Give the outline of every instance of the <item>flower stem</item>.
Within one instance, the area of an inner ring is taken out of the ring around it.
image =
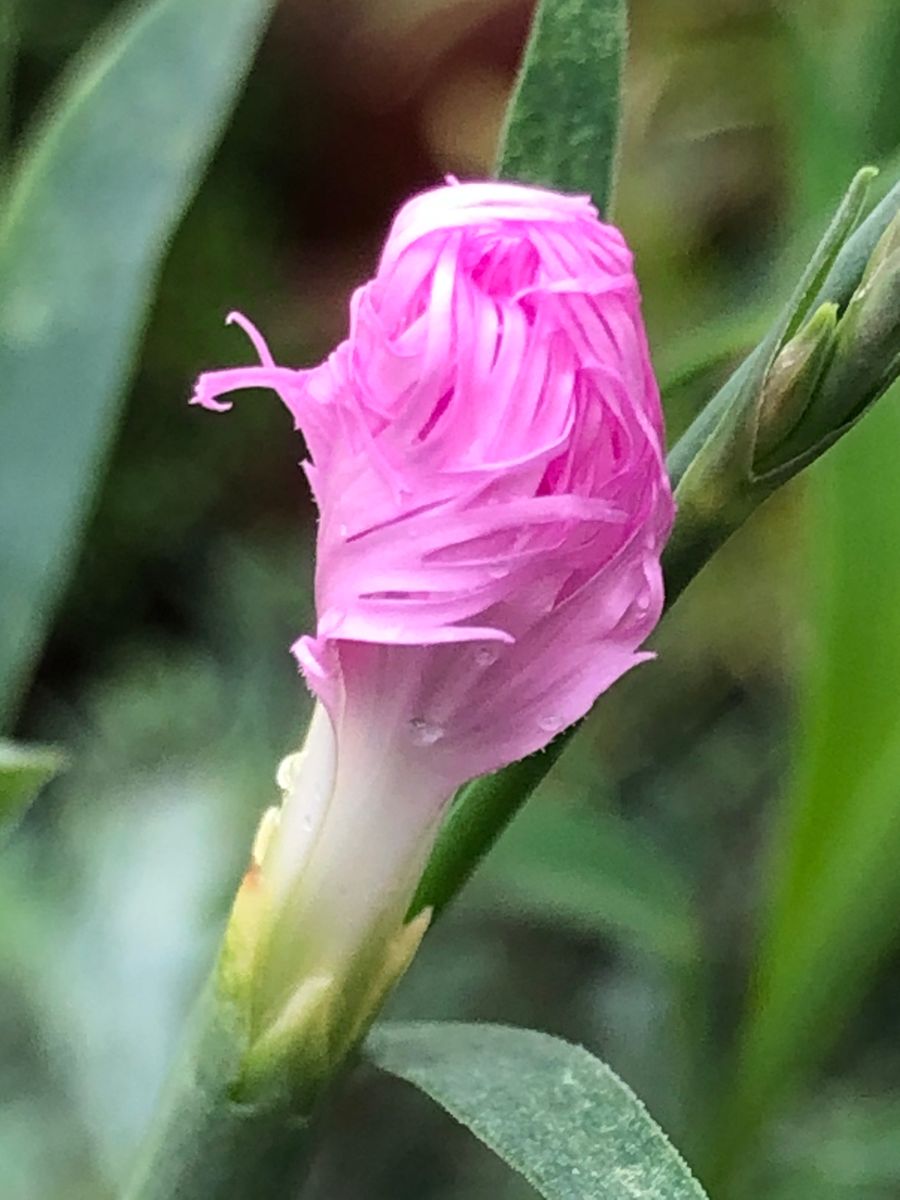
[[[124,1200],[175,1200],[201,1197],[205,1200],[280,1200],[295,1195],[308,1167],[310,1116],[314,1095],[287,1094],[283,1089],[251,1099],[237,1098],[234,1089],[246,1048],[241,1023],[229,1001],[215,984],[215,976],[196,1011],[188,1045],[160,1109],[161,1119],[147,1143]]]

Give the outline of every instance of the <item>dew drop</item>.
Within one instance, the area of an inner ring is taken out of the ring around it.
[[[341,523],[339,527],[339,533],[342,538],[347,539],[349,531],[347,523]]]
[[[323,614],[318,623],[317,633],[321,636],[326,637],[334,634],[346,618],[346,613],[340,609],[332,608],[326,610]]]
[[[496,651],[487,647],[482,647],[476,650],[475,657],[476,664],[480,667],[485,668],[491,665],[497,661],[498,656]]]
[[[421,717],[414,717],[409,722],[409,728],[411,739],[416,745],[425,746],[433,745],[443,737],[444,731],[442,727],[428,721]]]
[[[545,732],[554,733],[560,730],[563,725],[563,720],[559,716],[549,715],[538,719],[538,727]]]
[[[503,566],[496,565],[488,567],[488,575],[493,579],[497,580],[505,578],[509,575],[509,569]]]

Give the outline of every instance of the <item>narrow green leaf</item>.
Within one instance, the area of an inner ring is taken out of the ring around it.
[[[630,943],[675,962],[690,960],[697,951],[698,932],[688,889],[675,867],[632,824],[612,811],[596,811],[536,800],[522,811],[487,857],[473,883],[474,899],[482,897],[497,910],[508,906],[521,918],[560,922],[588,932],[614,932]]]
[[[41,788],[65,767],[66,759],[61,752],[50,747],[26,746],[0,740],[0,846],[5,837],[23,815]]]
[[[768,1113],[807,1078],[840,1032],[870,982],[874,968],[898,937],[900,830],[900,610],[896,601],[900,590],[900,488],[895,467],[900,427],[900,388],[837,450],[827,468],[815,477],[811,571],[813,603],[810,664],[799,698],[800,718],[794,777],[774,839],[774,887],[761,936],[755,982],[740,1045],[737,1078],[725,1122],[731,1132],[722,1144],[720,1174],[726,1176]]]
[[[621,80],[627,37],[626,0],[540,0],[521,72],[507,115],[496,171],[498,177],[591,195],[601,212],[608,212],[612,196],[618,141]]]
[[[69,569],[115,427],[125,385],[166,242],[196,186],[257,44],[272,0],[154,0],[107,30],[64,82],[44,126],[34,134],[12,182],[0,223],[0,621],[0,724],[9,717],[39,649]]]
[[[380,1025],[368,1038],[367,1054],[378,1066],[420,1088],[550,1200],[702,1200],[704,1193],[685,1163],[630,1089],[604,1064],[582,1048],[539,1032],[492,1025],[418,1023]]]
[[[900,392],[897,388],[833,458],[829,470],[816,477],[813,519],[816,536],[812,541],[814,643],[806,684],[800,700],[804,720],[798,749],[790,858],[780,860],[793,879],[780,921],[817,902],[808,889],[827,860],[843,860],[846,850],[838,828],[856,827],[865,817],[860,807],[883,807],[895,814],[900,837],[900,777],[878,779],[878,764],[900,739],[900,704],[896,685],[900,674],[900,558],[890,549],[900,544],[900,489],[895,470],[897,440],[900,436]],[[864,891],[873,897],[874,880],[868,877]]]

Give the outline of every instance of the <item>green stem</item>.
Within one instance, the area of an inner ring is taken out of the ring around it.
[[[554,765],[581,723],[564,730],[543,750],[517,762],[496,773],[473,781],[462,789],[443,827],[409,910],[410,917],[430,906],[435,916],[451,901],[470,877],[522,805]]]
[[[267,1096],[250,1100],[234,1096],[246,1047],[237,1014],[212,981],[198,1008],[187,1046],[159,1110],[161,1118],[144,1147],[124,1200],[245,1200],[281,1200],[296,1195],[309,1163],[311,1112],[315,1095],[300,1099],[280,1089]]]

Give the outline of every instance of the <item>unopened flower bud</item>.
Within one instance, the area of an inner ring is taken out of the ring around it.
[[[785,442],[805,413],[833,353],[838,309],[837,304],[828,302],[822,305],[796,334],[781,349],[765,378],[760,400],[754,463],[760,465]]]
[[[465,781],[537,750],[587,711],[598,695],[648,654],[641,648],[663,609],[660,554],[673,518],[657,385],[651,368],[630,252],[618,230],[601,222],[589,199],[504,183],[449,184],[413,198],[396,216],[374,277],[352,296],[349,337],[319,366],[303,371],[277,365],[261,335],[241,316],[261,363],[201,375],[193,401],[216,411],[231,407],[224,395],[243,388],[271,387],[289,408],[311,454],[305,469],[320,511],[316,552],[316,633],[297,640],[293,653],[319,702],[304,751],[279,773],[286,794],[279,819],[264,835],[261,869],[273,925],[256,959],[257,1023],[281,1037],[292,996],[304,1012],[331,1004],[332,1047],[356,1029],[425,928],[404,925],[406,910],[450,798]]]

